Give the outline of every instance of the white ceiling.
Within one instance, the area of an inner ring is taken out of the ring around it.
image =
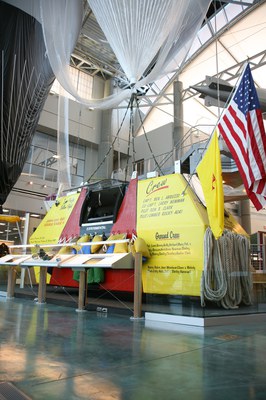
[[[220,110],[216,107],[206,107],[203,100],[195,90],[191,90],[190,86],[195,86],[201,84],[205,81],[206,76],[217,77],[227,81],[231,85],[235,84],[241,72],[244,63],[249,59],[254,80],[258,88],[266,88],[266,47],[265,43],[266,31],[266,1],[259,1],[249,12],[243,11],[232,24],[228,24],[220,30],[219,34],[213,36],[211,42],[206,46],[197,51],[195,56],[187,62],[183,68],[181,68],[178,75],[173,75],[167,82],[156,82],[158,87],[164,86],[150,108],[144,107],[141,110],[147,115],[144,123],[146,131],[150,131],[161,126],[173,121],[173,87],[171,83],[175,78],[183,83],[183,114],[184,124],[189,127],[198,125],[200,130],[209,134],[212,132],[214,126],[217,122]],[[220,19],[224,19],[224,12],[220,12],[217,16],[216,23],[219,27]],[[200,31],[199,36],[204,36]],[[141,104],[145,105],[145,99]],[[168,94],[167,98],[162,96]]]

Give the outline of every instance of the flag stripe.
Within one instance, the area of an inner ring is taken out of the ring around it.
[[[256,142],[258,147],[259,152],[261,157],[261,166],[262,176],[264,175],[265,177],[266,173],[266,140],[262,140],[260,143]],[[256,114],[257,122],[256,121],[257,130],[261,130],[260,131],[264,129],[263,120],[263,118],[261,110],[256,110]]]
[[[264,145],[262,140],[255,139],[255,132],[259,130],[260,129],[258,121],[258,116],[256,111],[254,110],[255,111],[251,111],[247,118],[249,130],[253,133],[250,136],[251,147],[253,150],[254,155],[256,164],[256,167],[258,171],[258,178],[255,174],[257,180],[258,179],[262,179],[261,178],[266,176],[265,172],[265,168],[263,160],[265,160],[266,156],[266,151],[265,153]]]
[[[249,192],[248,194],[250,199],[257,210],[261,209],[262,208],[262,204],[259,198],[259,194],[258,196],[257,194],[253,192]]]
[[[264,180],[259,180],[255,182],[253,186],[253,191],[254,191],[259,194],[265,196],[266,196],[266,184]]]
[[[238,117],[236,112],[232,105],[229,111],[231,112],[226,115],[225,114],[224,120],[227,126],[226,137],[228,142],[234,141],[234,146],[239,158],[243,164],[248,165],[247,154],[245,145],[246,141],[245,132],[245,127],[242,121]],[[232,130],[235,130],[236,134],[232,135]]]
[[[249,174],[249,171],[246,159],[245,159],[243,154],[244,150],[241,142],[238,136],[234,137],[230,134],[233,127],[226,115],[223,121],[224,123],[219,124],[218,127],[235,161],[240,173],[243,180],[244,185],[246,189],[250,186],[251,182]]]
[[[249,115],[248,118],[248,124],[249,128],[248,128],[251,135],[247,135],[246,144],[247,142],[247,157],[250,173],[251,182],[253,182],[256,180],[260,180],[262,177],[262,175],[259,168],[258,167],[257,156],[260,160],[260,154],[257,147],[256,140],[254,143],[254,135],[253,126],[251,123],[249,127],[250,120],[249,122]]]
[[[230,151],[235,161],[241,176],[247,193],[257,210],[261,209],[266,203],[266,136],[258,98],[249,65],[247,64],[239,83],[235,91],[228,107],[223,114],[218,124],[218,128]]]
[[[265,133],[264,125],[263,120],[262,112],[260,109],[255,111],[257,111],[258,128],[260,131]],[[261,141],[262,143],[260,147],[261,149],[262,158],[263,160],[266,154],[266,143],[265,136],[261,135]],[[265,168],[265,165],[264,166]]]

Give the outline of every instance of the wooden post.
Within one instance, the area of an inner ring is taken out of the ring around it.
[[[82,271],[80,271],[79,284],[79,294],[78,305],[78,309],[75,311],[83,311],[85,310],[86,300],[86,290],[87,284],[86,280],[87,276],[87,272],[85,269]]]
[[[134,282],[134,319],[138,319],[142,317],[141,315],[142,313],[142,253],[138,252],[135,255],[135,261]]]
[[[45,303],[46,299],[46,283],[47,271],[47,267],[40,267],[39,287],[38,290],[38,304],[42,304]]]
[[[21,233],[20,235],[21,243],[24,245],[26,245],[28,240],[28,236],[29,224],[30,213],[25,213],[25,219],[23,233],[23,238],[21,238]],[[25,278],[25,268],[23,268],[21,269],[20,288],[24,288]],[[23,254],[26,254],[26,247],[24,247],[23,250]],[[19,226],[17,222],[17,227],[20,234]],[[28,270],[29,272],[29,269]],[[32,288],[32,285],[31,286]]]
[[[12,266],[8,268],[8,276],[7,293],[7,298],[9,298],[9,299],[14,297],[15,284],[16,276],[16,271],[15,267]]]

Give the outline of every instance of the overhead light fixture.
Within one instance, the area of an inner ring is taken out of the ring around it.
[[[6,224],[2,222],[0,222],[0,225],[5,226]]]
[[[29,185],[33,185],[33,181],[29,181]]]
[[[2,210],[4,213],[8,213],[10,211],[8,209],[4,209]]]
[[[41,216],[38,214],[31,214],[30,213],[31,217],[34,217],[37,218]]]
[[[53,158],[58,159],[60,158],[60,156],[55,154],[54,156],[53,154]]]

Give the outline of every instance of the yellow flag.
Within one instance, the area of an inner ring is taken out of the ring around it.
[[[209,221],[210,227],[216,239],[217,239],[222,235],[224,227],[224,199],[222,177],[222,173],[220,151],[219,149],[217,132],[215,131],[201,162],[200,163],[197,168],[197,172],[201,183],[205,199]]]

